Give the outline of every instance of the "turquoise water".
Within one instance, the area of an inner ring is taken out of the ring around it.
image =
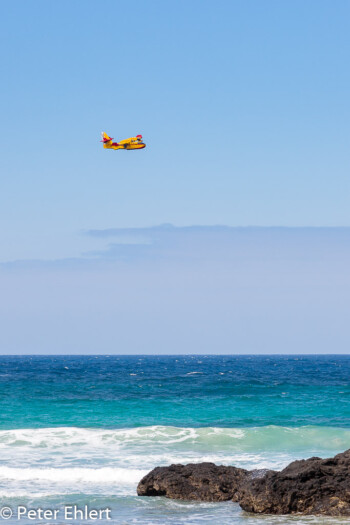
[[[335,523],[334,519],[287,517],[260,517],[246,514],[235,504],[202,504],[171,501],[164,498],[140,498],[136,496],[137,482],[153,467],[166,464],[207,461],[250,468],[282,468],[295,459],[316,455],[327,457],[350,447],[350,357],[346,356],[101,356],[47,357],[0,357],[0,502],[14,510],[14,515],[7,523],[43,523],[39,521],[15,518],[17,505],[58,509],[69,503],[99,508],[111,507],[112,520],[101,522],[118,524],[203,523],[241,524],[320,523]],[[60,519],[46,523],[65,523]],[[87,523],[77,520],[73,523]]]

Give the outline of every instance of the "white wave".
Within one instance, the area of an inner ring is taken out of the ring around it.
[[[315,455],[326,457],[350,448],[350,429],[307,426],[297,428],[272,426],[249,428],[220,428],[216,427],[198,428],[182,428],[162,426],[152,426],[127,429],[101,429],[66,427],[54,428],[6,430],[0,431],[0,466],[7,467],[78,469],[82,467],[89,469],[151,469],[158,465],[166,465],[172,463],[211,461],[216,463],[253,468],[263,467],[282,468],[290,461]]]
[[[24,490],[14,490],[10,491],[6,490],[0,490],[0,498],[3,499],[18,498],[16,499],[23,498],[40,498],[51,497],[53,494],[49,491],[44,492],[40,491],[31,490],[29,489],[28,491]],[[64,495],[65,493],[56,492],[55,495]]]
[[[136,495],[137,484],[148,471],[143,469],[117,468],[104,467],[100,468],[86,468],[82,467],[72,468],[47,468],[29,467],[25,469],[2,466],[0,470],[0,497],[36,497],[53,496],[69,494],[129,495]]]
[[[33,481],[40,480],[58,482],[71,482],[106,483],[123,483],[136,484],[148,472],[147,470],[135,469],[109,468],[110,467],[100,468],[24,468],[24,469],[2,466],[0,469],[0,481],[14,480],[25,481]]]
[[[0,449],[20,448],[43,449],[47,448],[56,449],[71,447],[84,448],[119,447],[123,448],[134,445],[146,446],[151,445],[170,445],[187,441],[191,445],[217,445],[222,449],[231,449],[244,451],[265,450],[280,450],[290,447],[294,449],[328,445],[327,449],[340,450],[350,446],[350,429],[342,428],[309,426],[295,427],[268,426],[262,427],[232,428],[217,427],[185,428],[158,425],[154,426],[117,429],[103,429],[68,427],[4,430],[0,430]]]
[[[309,426],[296,428],[271,426],[250,428],[180,428],[168,426],[152,426],[127,429],[101,429],[66,427],[56,428],[0,430],[0,497],[18,497],[22,494],[33,495],[73,494],[77,493],[111,495],[135,495],[137,483],[148,471],[157,466],[175,463],[194,463],[205,461],[248,468],[282,468],[293,460],[316,455],[327,457],[350,447],[350,429],[333,428]]]

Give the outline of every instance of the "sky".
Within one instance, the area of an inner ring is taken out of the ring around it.
[[[350,334],[343,316],[349,311],[345,293],[350,291],[347,274],[350,219],[349,197],[350,81],[350,5],[348,1],[300,0],[217,0],[129,2],[3,1],[0,21],[2,78],[0,89],[0,308],[3,324],[0,337],[0,353],[213,353],[347,352]],[[99,141],[102,129],[117,140],[141,133],[148,147],[137,152],[104,151]],[[248,262],[244,263],[231,254],[243,251]],[[294,232],[298,242],[291,244],[290,232]],[[274,231],[273,243],[264,240]],[[288,274],[290,285],[279,276]],[[275,252],[285,255],[276,261]]]

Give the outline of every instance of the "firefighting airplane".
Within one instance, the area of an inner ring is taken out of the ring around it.
[[[142,149],[146,147],[146,144],[142,140],[142,135],[137,135],[136,137],[132,137],[118,142],[113,142],[113,138],[108,136],[105,132],[101,133],[102,138],[101,142],[103,142],[103,147],[106,149],[112,149],[116,150],[121,149],[131,150]]]

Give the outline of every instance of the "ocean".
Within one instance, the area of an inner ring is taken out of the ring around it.
[[[137,497],[136,492],[137,482],[155,466],[206,461],[248,468],[283,468],[293,460],[315,456],[328,457],[350,448],[350,356],[325,355],[255,356],[224,356],[202,355],[172,356],[4,356],[0,357],[0,507],[8,507],[13,514],[6,523],[56,523],[97,523],[78,514],[75,521],[64,515],[65,508],[110,509],[110,521],[103,517],[98,523],[127,524],[220,524],[227,525],[329,524],[350,522],[343,519],[312,517],[277,517],[253,515],[243,512],[236,503],[191,503],[158,498]],[[57,510],[56,519],[30,519],[26,511],[39,508]],[[19,521],[17,514],[18,506],[26,510]]]

